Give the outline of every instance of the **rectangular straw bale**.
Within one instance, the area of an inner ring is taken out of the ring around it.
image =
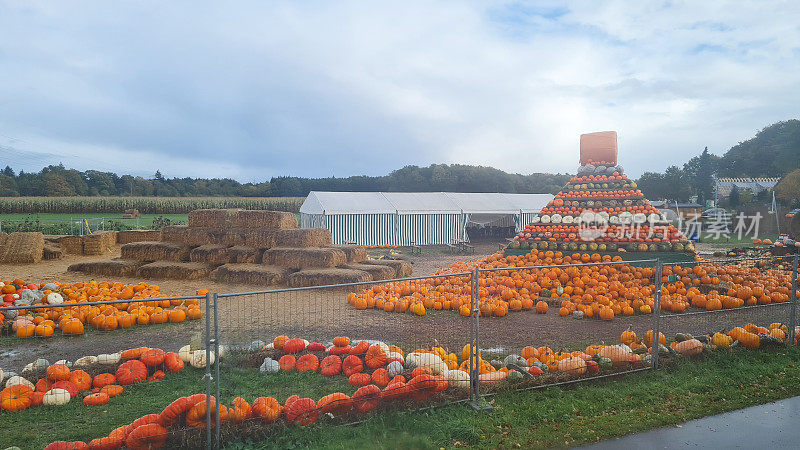
[[[8,236],[8,234],[3,232],[0,232],[0,248],[2,248],[5,244],[7,240]]]
[[[395,270],[395,278],[402,278],[411,276],[413,271],[413,266],[409,262],[402,260],[390,260],[382,259],[380,260],[366,260],[361,263],[364,264],[368,264],[389,266]]]
[[[69,254],[83,255],[83,240],[81,236],[64,236],[58,239],[59,244],[61,244],[65,251]]]
[[[387,265],[361,264],[355,263],[341,266],[341,268],[364,271],[370,274],[373,281],[385,280],[395,278],[396,274],[395,269]]]
[[[280,247],[293,247],[297,248],[320,247],[328,246],[332,244],[332,234],[328,229],[320,228],[310,228],[304,229],[280,230],[276,232],[275,242],[275,246]]]
[[[367,258],[367,254],[365,246],[355,245],[333,245],[332,248],[336,248],[342,250],[346,254],[348,259],[348,263],[359,263],[365,261]]]
[[[229,256],[228,247],[216,244],[207,244],[195,248],[190,251],[189,258],[191,262],[199,262],[211,265],[219,265],[227,263],[229,260]]]
[[[218,282],[231,283],[253,284],[266,286],[271,285],[276,285],[284,283],[289,272],[287,269],[281,267],[258,264],[225,264],[214,270],[211,274],[211,279]]]
[[[207,278],[212,271],[212,267],[205,264],[192,262],[183,262],[157,261],[155,262],[143,265],[138,268],[136,273],[137,277],[148,279],[182,279],[191,280],[203,278]]]
[[[123,245],[121,249],[121,255],[123,259],[128,259],[140,261],[187,261],[189,257],[190,247],[174,242],[162,242],[136,242]]]
[[[237,211],[233,209],[200,209],[189,212],[188,217],[188,226],[191,228],[199,227],[219,229],[225,229],[230,227]]]
[[[114,259],[106,261],[82,262],[68,266],[68,271],[79,272],[96,275],[112,277],[131,277],[136,275],[137,270],[143,263],[139,261],[122,259]]]
[[[167,226],[162,229],[162,241],[171,242],[186,243],[188,240],[189,228],[185,225],[170,225],[172,226]]]
[[[63,235],[44,235],[45,244],[46,243],[59,244],[60,246],[60,240],[65,236]],[[3,244],[2,237],[5,233],[0,233],[0,244]]]
[[[297,219],[295,213],[277,211],[257,210],[237,210],[233,216],[232,223],[234,227],[253,229],[269,229],[273,230],[294,229],[298,227]]]
[[[276,230],[260,230],[250,229],[244,234],[245,241],[244,245],[262,249],[268,249],[270,248],[275,247]]]
[[[119,231],[117,237],[117,243],[121,245],[134,242],[147,242],[162,241],[162,234],[161,230],[127,230],[125,231]]]
[[[115,247],[117,239],[117,231],[98,231],[92,234],[83,236],[83,253],[86,255],[101,255],[113,251]]]
[[[265,252],[262,262],[269,265],[275,265],[291,269],[318,268],[330,268],[346,264],[347,260],[346,255],[340,250],[332,248],[273,248]]]
[[[240,246],[235,246],[228,248],[229,263],[261,263],[263,256],[263,250],[254,247]]]
[[[63,248],[60,244],[54,243],[46,242],[43,249],[43,260],[56,260],[61,259],[65,257],[65,253]]]
[[[14,232],[7,237],[4,245],[0,249],[0,262],[5,263],[35,263],[40,262],[43,256],[44,244],[44,238],[42,233],[38,232]]]
[[[367,282],[372,280],[371,275],[364,271],[340,268],[330,268],[326,269],[307,269],[292,273],[288,278],[288,285],[291,287],[301,287],[331,285],[349,283]]]
[[[191,246],[197,246],[209,244],[222,244],[225,233],[225,230],[207,227],[190,227],[188,230],[188,235],[184,244]]]

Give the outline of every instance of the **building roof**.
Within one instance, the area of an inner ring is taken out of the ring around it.
[[[728,186],[732,187],[734,186],[745,189],[759,189],[772,188],[780,182],[780,178],[718,178],[716,181],[717,186]]]
[[[466,193],[429,192],[333,192],[311,191],[299,211],[305,214],[459,214],[463,213],[476,214],[510,214],[538,212],[555,197],[549,194]]]

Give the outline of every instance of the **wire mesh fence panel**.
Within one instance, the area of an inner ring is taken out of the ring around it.
[[[647,355],[646,339],[655,319],[656,261],[621,262],[608,260],[588,263],[556,256],[556,265],[485,270],[479,271],[479,307],[478,344],[481,352],[479,364],[480,390],[484,394],[506,389],[526,389],[649,369],[651,365],[651,357]]]
[[[0,308],[0,314],[9,319],[0,338],[0,366],[3,370],[4,395],[13,392],[17,401],[4,402],[0,415],[3,431],[0,435],[0,447],[42,448],[54,441],[91,441],[123,444],[134,427],[124,428],[131,424],[145,425],[179,397],[206,392],[205,371],[189,352],[203,348],[205,337],[205,297],[163,297],[156,291],[148,292],[144,286],[125,286],[92,282],[52,286],[54,290],[23,289],[17,306]],[[147,435],[134,434],[129,446],[134,445],[134,439],[164,441],[171,447],[202,445],[201,429],[187,426],[186,410],[172,420],[150,427]],[[99,298],[111,296],[120,287],[131,291],[123,294],[126,300],[92,301],[83,297]],[[48,427],[31,426],[46,423]]]
[[[259,410],[241,424],[230,420],[220,427],[220,443],[250,437],[256,439],[290,424],[311,422],[350,423],[387,409],[415,409],[462,400],[468,396],[469,381],[460,377],[450,381],[445,376],[449,369],[457,369],[463,361],[461,353],[469,338],[470,329],[469,304],[470,273],[448,275],[225,295],[219,295],[217,303],[219,341],[222,351],[220,360],[219,395],[223,404],[229,407],[237,396]],[[467,317],[459,313],[462,304],[467,305]],[[273,416],[280,406],[284,413]]]
[[[796,323],[796,315],[792,316],[793,301],[792,292],[796,277],[793,272],[796,256],[747,258],[700,262],[687,265],[667,264],[663,266],[660,328],[669,344],[664,352],[665,362],[681,353],[692,355],[707,351],[737,346],[756,348],[782,345],[791,340],[791,333]]]

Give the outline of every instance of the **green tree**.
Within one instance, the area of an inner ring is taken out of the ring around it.
[[[12,177],[4,174],[0,174],[0,197],[14,197],[19,195],[17,187],[16,180]]]
[[[776,199],[788,205],[793,206],[800,203],[800,169],[797,169],[786,175],[776,186],[775,191]]]
[[[70,186],[65,177],[60,174],[51,172],[44,175],[43,178],[45,185],[45,191],[47,196],[75,196],[76,194],[75,190]]]
[[[707,200],[713,198],[713,181],[714,167],[711,156],[708,151],[708,147],[705,147],[699,158],[694,179],[694,185],[695,191],[698,196],[698,202],[702,204]]]
[[[15,176],[14,170],[9,166],[8,165],[3,169],[2,174],[8,177],[14,178]]]
[[[740,203],[740,193],[738,187],[734,185],[731,190],[728,200],[729,206],[733,208],[738,207]]]

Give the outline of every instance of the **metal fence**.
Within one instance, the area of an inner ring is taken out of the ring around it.
[[[176,353],[187,344],[204,362],[174,375],[181,383],[168,382],[169,393],[126,414],[157,413],[177,397],[204,393],[208,403],[203,420],[194,427],[170,428],[168,446],[217,448],[242,439],[261,439],[277,425],[260,416],[238,421],[222,409],[240,397],[253,405],[262,397],[272,397],[281,405],[295,393],[316,403],[303,413],[335,425],[361,421],[373,410],[413,409],[460,402],[485,410],[485,398],[503,390],[534,389],[663,368],[679,358],[668,343],[651,352],[639,343],[630,343],[631,352],[598,351],[600,345],[618,345],[629,330],[641,341],[669,336],[669,342],[694,336],[708,342],[716,331],[738,327],[764,327],[752,330],[761,333],[777,323],[785,325],[785,340],[792,344],[797,318],[798,255],[793,256],[663,264],[657,260],[625,261],[473,270],[468,272],[392,280],[163,299],[147,299],[140,302],[153,307],[199,301],[205,320],[162,325],[155,334],[142,327],[104,332],[91,330],[80,336],[36,343],[22,342],[18,361],[57,353],[72,361],[85,354],[111,354],[138,347],[153,347]],[[433,367],[432,376],[459,368],[470,376],[451,378],[447,389],[440,391],[393,383],[396,374],[408,382],[415,378],[414,365]],[[75,418],[107,424],[108,432],[127,423],[113,415],[89,415],[75,410],[63,417],[65,434],[76,433]],[[4,308],[0,311],[93,307],[128,311],[131,301]],[[117,368],[98,364],[83,369],[92,375]],[[325,404],[318,401],[334,393],[345,395]],[[40,367],[29,376],[39,378],[45,374]],[[59,422],[47,411],[41,420]],[[294,349],[281,348],[292,337]],[[378,390],[361,390],[364,385],[376,385]],[[148,368],[149,377],[163,366]],[[547,306],[547,314],[534,314]],[[765,297],[764,291],[778,294]]]

